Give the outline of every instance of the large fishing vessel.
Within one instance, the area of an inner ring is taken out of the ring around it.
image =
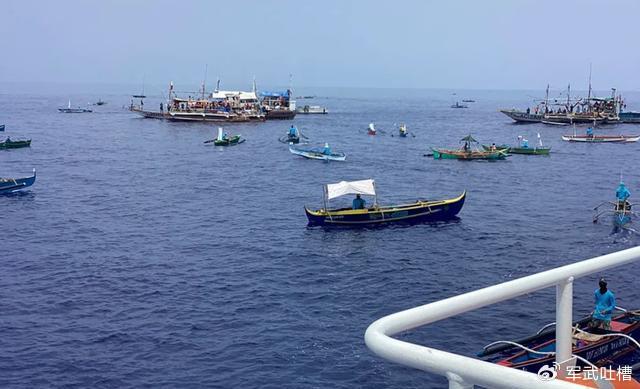
[[[525,110],[511,109],[502,109],[501,112],[515,121],[523,123],[540,122],[551,124],[596,123],[615,123],[620,121],[620,108],[623,104],[621,96],[616,95],[616,89],[612,88],[611,96],[602,98],[592,96],[591,77],[591,73],[589,76],[589,83],[588,94],[586,98],[576,97],[572,99],[571,94],[571,88],[570,83],[567,88],[566,99],[549,99],[549,85],[547,85],[545,99],[537,102],[533,108],[529,107]]]
[[[153,111],[145,110],[143,100],[139,106],[131,103],[130,110],[146,118],[153,118],[174,121],[186,121],[190,122],[197,121],[228,122],[265,121],[265,115],[260,108],[260,104],[255,89],[251,92],[237,91],[227,91],[219,90],[219,80],[216,89],[207,95],[205,91],[205,86],[203,82],[199,97],[195,98],[191,96],[184,98],[177,96],[171,81],[169,88],[169,98],[165,106],[161,102],[159,111]]]

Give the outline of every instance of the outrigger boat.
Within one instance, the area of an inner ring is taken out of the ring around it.
[[[367,227],[390,224],[410,224],[450,220],[455,218],[462,208],[466,197],[466,191],[456,198],[444,200],[421,200],[408,204],[385,206],[381,207],[377,203],[377,198],[374,179],[346,182],[324,185],[324,208],[317,210],[311,210],[305,206],[305,212],[307,216],[309,226],[346,227]],[[372,206],[361,209],[344,208],[330,209],[328,204],[330,200],[341,196],[354,194],[361,195],[374,196],[374,202]]]
[[[562,135],[562,140],[572,142],[602,143],[627,143],[636,142],[640,139],[640,135],[577,135]]]
[[[438,149],[432,148],[434,159],[449,159],[472,160],[502,160],[509,156],[506,150],[484,151],[480,151],[477,146],[478,143],[470,134],[460,140],[464,143],[462,148],[456,150],[444,149]]]
[[[631,208],[636,204],[632,204],[627,201],[622,201],[612,202],[608,201],[600,204],[594,208],[595,214],[594,213],[593,223],[597,223],[602,216],[611,216],[614,227],[625,227],[632,222],[632,218],[639,216]],[[604,209],[605,205],[608,208]]]
[[[529,147],[528,141],[521,136],[518,136],[518,146],[501,145],[495,146],[497,145],[484,145],[482,146],[485,151],[492,151],[503,150],[510,154],[537,155],[549,155],[551,147],[544,147],[540,138],[540,134],[538,134],[539,145],[534,147]]]
[[[67,108],[58,108],[59,111],[63,113],[91,113],[92,111],[93,110],[82,108],[71,108],[71,101],[69,100]]]
[[[292,125],[287,134],[279,138],[279,141],[283,143],[291,143],[296,144],[300,143],[301,139],[303,138],[307,139],[299,131],[296,127]]]
[[[374,123],[370,123],[367,131],[368,135],[375,135],[377,134],[377,130],[375,128]]]
[[[17,148],[30,147],[31,141],[31,139],[21,140],[11,140],[8,136],[5,141],[0,142],[0,149],[13,149]]]
[[[36,171],[34,168],[32,177],[14,178],[0,178],[0,194],[8,194],[25,188],[33,185],[36,179]]]
[[[581,357],[575,360],[578,366],[585,366],[583,359],[597,366],[609,365],[634,351],[639,346],[636,340],[640,338],[640,311],[625,311],[611,318],[611,330],[589,328],[591,317],[584,318],[574,323],[572,354]],[[555,330],[552,323],[544,327],[535,335],[523,339],[512,341],[500,341],[489,344],[477,355],[487,360],[505,366],[534,373],[538,373],[543,366],[553,366],[556,345]]]
[[[290,153],[297,155],[310,159],[322,160],[327,161],[346,161],[346,154],[339,152],[333,152],[330,148],[328,144],[325,144],[324,148],[305,148],[305,149],[293,147],[290,143],[289,147]]]
[[[5,129],[5,125],[3,124],[1,125],[0,126],[0,131],[4,131]]]
[[[459,102],[454,103],[456,104],[451,105],[451,108],[455,108],[457,109],[464,108],[468,108],[468,106],[464,104],[460,104]]]
[[[216,139],[210,140],[205,141],[204,143],[214,143],[215,146],[233,146],[245,142],[245,139],[239,135],[231,136],[229,138],[227,134],[223,134],[223,130],[220,126],[218,129],[218,135]]]
[[[324,107],[311,105],[306,105],[302,107],[298,107],[296,111],[299,114],[328,114],[328,110]]]

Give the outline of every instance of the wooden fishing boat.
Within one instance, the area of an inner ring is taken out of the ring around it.
[[[346,154],[339,152],[327,151],[327,145],[325,145],[325,148],[297,148],[290,145],[289,149],[292,154],[301,156],[305,158],[318,160],[331,161],[346,161]]]
[[[472,160],[502,160],[509,156],[506,150],[485,151],[481,151],[477,148],[478,143],[470,134],[460,140],[463,142],[463,147],[459,149],[438,149],[432,148],[434,159],[449,159]]]
[[[299,137],[301,136],[286,134],[288,135],[283,136],[279,138],[279,141],[283,143],[291,143],[296,144],[300,143],[301,138]]]
[[[640,316],[638,311],[625,311],[624,313],[614,316],[611,321],[611,330],[589,328],[590,317],[584,318],[574,323],[574,340],[572,354],[585,359],[597,366],[609,365],[634,351],[636,347],[630,339],[620,335],[625,335],[640,341]],[[478,356],[495,363],[505,366],[534,373],[538,373],[543,366],[553,366],[556,345],[555,336],[555,329],[550,325],[544,327],[535,335],[515,341],[498,341],[486,346]],[[584,362],[578,359],[575,363],[579,366],[585,366]]]
[[[530,147],[527,140],[522,136],[518,136],[518,142],[517,146],[512,146],[504,144],[502,145],[481,145],[485,151],[494,151],[503,150],[510,154],[535,155],[549,155],[551,147],[544,147],[541,140],[540,134],[538,134],[538,146]]]
[[[600,143],[625,143],[636,142],[640,139],[640,135],[562,135],[562,140],[572,142]]]
[[[459,102],[454,103],[456,104],[451,105],[451,108],[459,109],[464,108],[468,108],[468,106],[464,104],[460,104]]]
[[[17,148],[30,147],[31,141],[31,139],[21,140],[12,140],[8,138],[4,141],[0,142],[0,149],[13,149]]]
[[[0,194],[8,194],[25,188],[33,185],[36,179],[36,171],[34,168],[32,177],[14,178],[0,178]]]
[[[636,205],[632,204],[627,201],[620,201],[612,202],[608,201],[600,204],[593,209],[595,213],[593,219],[593,223],[598,223],[601,217],[606,216],[611,216],[613,225],[616,227],[626,227],[633,221],[631,220],[639,215],[631,209]]]
[[[349,182],[343,181],[339,183],[324,185],[324,208],[317,210],[312,210],[305,206],[305,212],[307,216],[309,226],[346,227],[368,227],[391,224],[410,224],[441,221],[454,219],[462,208],[466,197],[466,191],[456,198],[444,200],[419,200],[413,203],[387,206],[378,206],[374,180],[365,180]],[[361,209],[343,208],[330,209],[328,204],[331,199],[346,195],[357,195],[375,196],[373,206]]]

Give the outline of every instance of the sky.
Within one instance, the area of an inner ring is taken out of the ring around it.
[[[591,63],[594,89],[640,90],[640,53],[638,49],[640,0],[567,0],[561,1],[541,0],[371,1],[325,0],[321,1],[259,0],[196,1],[88,0],[1,0],[0,5],[0,82],[112,83],[141,84],[143,79],[149,84],[199,84],[206,74],[211,86],[219,76],[223,87],[250,87],[254,76],[259,85],[288,86],[291,73],[293,85],[323,87],[449,88],[474,89],[523,89],[544,90],[548,82],[558,90],[570,83],[574,89],[586,89]]]

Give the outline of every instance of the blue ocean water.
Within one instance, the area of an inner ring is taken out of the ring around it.
[[[611,223],[592,224],[592,207],[613,197],[621,172],[634,197],[640,193],[640,175],[637,170],[639,144],[587,145],[562,142],[559,135],[571,129],[538,125],[514,125],[497,108],[527,105],[532,91],[458,91],[457,98],[475,98],[469,109],[450,110],[454,96],[446,90],[326,89],[298,91],[318,98],[297,103],[327,105],[330,115],[297,116],[294,120],[224,126],[229,133],[245,136],[248,141],[234,148],[217,148],[202,143],[214,137],[216,125],[173,123],[139,118],[122,108],[129,103],[128,90],[99,93],[24,92],[4,89],[0,95],[0,122],[7,125],[6,135],[33,138],[32,148],[0,152],[0,176],[22,176],[37,168],[38,180],[28,192],[0,198],[0,223],[5,251],[0,278],[0,387],[72,387],[118,388],[135,387],[296,388],[435,388],[447,385],[443,378],[386,362],[367,350],[363,338],[367,325],[387,314],[575,261],[637,245],[638,237],[631,233],[611,234]],[[375,178],[381,204],[428,198],[450,198],[467,189],[469,196],[458,221],[434,225],[341,231],[307,228],[303,206],[321,207],[322,183]],[[415,330],[403,336],[420,343],[472,356],[488,342],[528,335],[554,319],[554,290],[550,289]],[[454,146],[469,132],[482,143],[513,143],[520,134],[535,142],[538,134],[552,149],[551,157],[513,156],[502,162],[442,161],[423,156],[431,147]],[[316,144],[328,143],[349,155],[345,163],[326,163],[295,158],[278,139],[293,122]],[[623,308],[640,307],[637,265],[604,273]],[[589,313],[596,276],[575,282],[575,318]],[[109,103],[90,114],[61,114],[55,110],[70,99],[78,106],[101,98]],[[602,133],[640,133],[640,126],[619,125],[596,130]],[[416,137],[390,137],[402,121]],[[630,108],[640,106],[640,94],[626,95]],[[369,122],[384,132],[374,137],[365,134]],[[160,97],[147,99],[146,107],[159,106]]]

